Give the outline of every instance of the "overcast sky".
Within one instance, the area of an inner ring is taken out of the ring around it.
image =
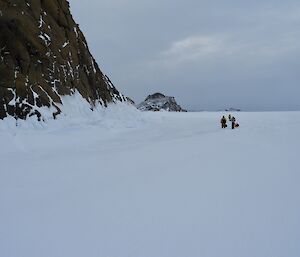
[[[119,90],[137,102],[142,101],[147,95],[158,91],[175,97],[184,108],[199,110],[212,110],[233,107],[249,110],[300,110],[300,0],[129,0],[70,0],[71,8],[74,18],[86,36],[91,51],[103,72],[109,76]]]

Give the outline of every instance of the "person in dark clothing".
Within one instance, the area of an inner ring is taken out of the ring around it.
[[[235,117],[232,117],[231,119],[232,125],[232,129],[236,128],[235,127],[235,123],[236,121]]]
[[[228,118],[230,122],[232,117],[230,113],[228,117]]]
[[[226,125],[227,121],[225,117],[224,115],[221,119],[221,126],[222,128],[226,128],[227,127],[227,123]]]

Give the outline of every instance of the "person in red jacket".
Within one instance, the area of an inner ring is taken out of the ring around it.
[[[232,129],[236,128],[235,127],[236,120],[235,117],[232,117],[231,119],[232,125]]]

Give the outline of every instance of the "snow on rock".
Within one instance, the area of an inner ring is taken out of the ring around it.
[[[90,52],[84,36],[70,13],[69,2],[65,0],[23,1],[12,1],[0,0],[1,17],[0,28],[0,119],[10,116],[20,119],[26,119],[33,116],[40,120],[44,119],[42,112],[45,106],[54,112],[51,114],[55,117],[62,113],[58,106],[62,103],[61,96],[70,95],[76,90],[83,96],[84,100],[89,102],[90,108],[94,108],[98,104],[105,106],[109,103],[119,101],[125,101],[124,96],[117,90],[113,84],[102,72]]]
[[[161,110],[173,112],[186,112],[186,110],[182,109],[180,105],[178,105],[174,97],[166,96],[160,93],[156,93],[152,95],[149,95],[143,102],[138,105],[137,106],[138,109],[142,111],[161,111]]]
[[[25,120],[20,119],[16,120],[14,117],[9,116],[0,121],[0,129],[4,134],[7,130],[15,133],[22,130],[36,130],[34,129],[42,130],[56,128],[65,128],[69,126],[92,124],[97,125],[101,124],[102,128],[133,127],[141,123],[142,118],[140,112],[132,105],[126,102],[118,102],[109,104],[105,109],[99,102],[92,108],[88,101],[85,100],[79,92],[76,90],[71,95],[61,96],[61,104],[57,104],[57,106],[62,112],[54,121],[53,117],[53,113],[56,109],[53,107],[41,107],[39,110],[43,118],[43,122],[39,122],[35,117],[30,117]]]

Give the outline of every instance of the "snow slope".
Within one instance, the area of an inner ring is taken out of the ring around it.
[[[30,126],[22,123],[16,129],[12,121],[0,122],[0,235],[0,257],[221,257],[300,257],[299,153],[300,137],[300,112],[272,113],[237,113],[236,117],[242,127],[236,130],[220,130],[219,125],[220,113],[141,113],[134,110],[115,106],[85,120],[72,119],[53,122],[49,121],[43,125],[32,122]]]

